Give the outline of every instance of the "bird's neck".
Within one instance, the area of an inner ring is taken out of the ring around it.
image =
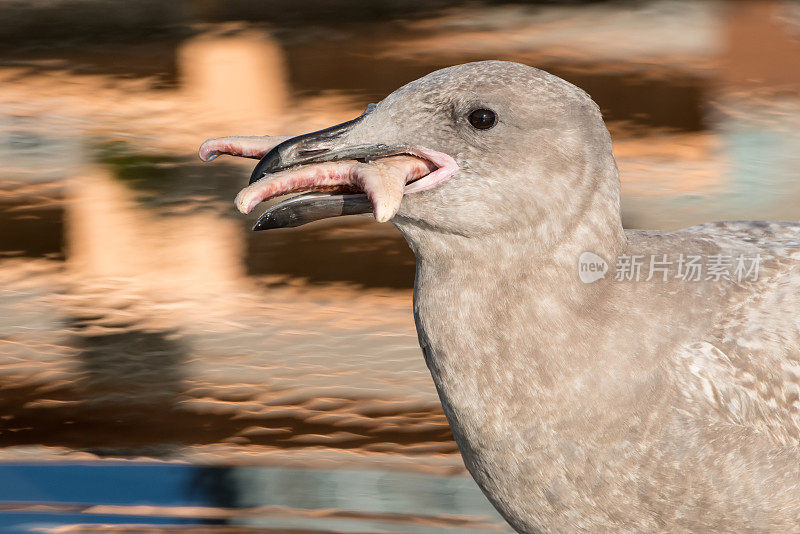
[[[627,243],[619,219],[610,218],[602,225],[577,225],[571,229],[570,239],[546,247],[524,233],[496,234],[479,238],[456,238],[445,244],[440,240],[415,247],[417,262],[414,298],[414,307],[420,341],[424,348],[435,380],[442,378],[438,365],[447,362],[461,375],[471,370],[481,374],[486,366],[500,369],[515,362],[535,368],[534,363],[555,363],[549,368],[565,373],[580,373],[585,369],[580,360],[586,353],[575,354],[567,366],[562,365],[567,351],[573,350],[566,341],[560,346],[560,340],[588,337],[602,312],[598,307],[612,302],[614,289],[610,275],[593,283],[584,283],[579,275],[579,258],[587,250],[606,260],[609,269],[613,271],[615,259],[625,248]],[[539,386],[559,378],[551,373]],[[601,365],[594,355],[586,365]],[[597,308],[595,313],[585,313],[591,307]]]
[[[612,275],[589,284],[582,282],[578,272],[581,253],[589,251],[604,259],[612,271],[617,257],[628,247],[619,212],[618,182],[615,174],[571,218],[574,224],[561,226],[552,239],[543,239],[539,228],[469,237],[436,234],[433,230],[400,227],[418,258],[413,305],[419,340],[445,412],[467,468],[491,500],[512,524],[527,524],[516,511],[529,505],[516,499],[522,481],[530,487],[562,476],[561,463],[553,461],[553,450],[583,452],[579,443],[603,448],[607,436],[623,435],[628,419],[620,416],[619,406],[651,406],[666,382],[659,379],[657,361],[649,357],[660,340],[657,327],[641,335],[626,335],[620,340],[617,332],[630,332],[638,326],[626,311],[635,295],[622,294]],[[541,501],[533,507],[546,510],[550,504]]]
[[[455,236],[411,236],[417,258],[414,309],[420,343],[446,413],[461,447],[479,449],[484,445],[494,448],[501,439],[511,447],[530,442],[529,427],[517,423],[552,422],[560,414],[546,412],[561,403],[553,401],[595,374],[605,364],[592,345],[605,315],[603,307],[609,305],[608,283],[584,284],[578,275],[578,257],[587,250],[611,261],[626,245],[618,211],[599,205],[588,208],[583,216],[592,224],[575,224],[561,242],[544,245],[524,231],[467,238]],[[519,417],[520,406],[531,412],[531,417]]]

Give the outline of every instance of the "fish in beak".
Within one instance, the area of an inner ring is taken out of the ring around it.
[[[299,226],[313,221],[337,216],[372,213],[377,222],[386,222],[393,218],[399,209],[404,195],[423,191],[437,185],[454,174],[459,166],[449,155],[422,147],[348,142],[350,133],[376,106],[371,104],[364,113],[356,119],[319,131],[295,137],[232,137],[209,140],[200,147],[200,158],[207,162],[221,154],[261,158],[251,175],[250,182],[236,197],[235,206],[243,213],[249,213],[261,202],[285,195],[303,192],[275,205],[259,217],[252,229],[259,230]]]

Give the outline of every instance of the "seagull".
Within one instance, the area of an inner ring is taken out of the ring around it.
[[[675,231],[623,230],[620,215],[620,182],[610,137],[598,107],[583,90],[541,70],[513,62],[483,61],[444,68],[401,87],[353,121],[296,137],[213,138],[201,146],[201,159],[227,153],[260,159],[247,186],[239,193],[235,206],[247,213],[266,200],[297,192],[259,217],[255,230],[290,227],[333,216],[367,213],[397,226],[416,256],[413,308],[420,346],[465,465],[488,499],[517,532],[800,532],[800,222],[717,222]]]

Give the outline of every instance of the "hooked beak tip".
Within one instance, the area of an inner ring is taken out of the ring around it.
[[[252,228],[252,231],[259,231],[273,229],[281,227],[281,225],[276,223],[271,217],[266,216],[262,216],[255,222]]]

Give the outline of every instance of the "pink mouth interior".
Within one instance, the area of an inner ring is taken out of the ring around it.
[[[283,195],[303,191],[365,192],[372,203],[374,218],[380,222],[387,222],[397,213],[404,195],[430,189],[453,175],[459,167],[450,155],[422,148],[410,150],[406,153],[382,158],[366,163],[354,160],[331,161],[304,165],[270,174],[241,190],[234,201],[236,206],[242,213],[249,213],[261,202]]]

